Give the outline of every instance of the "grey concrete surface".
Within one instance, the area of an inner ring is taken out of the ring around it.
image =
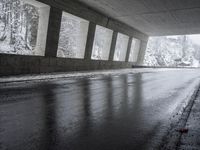
[[[85,52],[85,57],[84,58],[88,60],[91,60],[93,45],[94,39],[96,28],[96,24],[90,22],[89,26],[87,39],[86,48],[87,50]]]
[[[47,41],[46,43],[45,56],[50,57],[55,57],[57,56],[57,52],[59,40],[59,36],[61,24],[62,14],[62,10],[54,7],[51,7],[50,12],[48,28]]]
[[[147,42],[141,41],[140,45],[141,43],[140,48],[137,59],[137,61],[136,65],[139,66],[143,66],[143,63],[144,59],[147,46]]]
[[[200,23],[199,15],[200,9],[200,1],[196,0],[172,0],[174,1],[166,0],[106,0],[102,1],[92,0],[76,0],[84,3],[104,14],[122,22],[131,26],[148,35],[164,35],[187,34],[193,34],[200,33],[200,27],[199,29]]]
[[[22,75],[25,74],[37,74],[44,73],[61,72],[80,71],[95,70],[110,69],[131,68],[134,63],[126,62],[106,61],[95,60],[75,59],[58,58],[54,57],[46,57],[30,56],[8,55],[0,54],[0,76]]]
[[[168,130],[171,123],[176,121],[177,116],[182,113],[183,107],[187,105],[193,93],[199,85],[200,78],[200,74],[199,70],[173,70],[165,72],[160,71],[141,73],[130,73],[118,75],[97,76],[74,78],[63,78],[45,81],[23,82],[0,84],[0,150],[64,150],[68,149],[73,150],[107,150],[128,150],[159,149],[159,144],[162,143],[162,138]]]
[[[188,129],[188,133],[183,133],[178,144],[178,148],[176,149],[183,150],[185,149],[190,150],[199,150],[200,148],[200,132],[199,134],[200,126],[200,94],[200,90],[194,102],[194,104],[190,112],[189,111],[189,116],[186,123],[185,128]]]
[[[17,56],[6,54],[0,54],[0,76],[4,76],[24,74],[29,74],[50,73],[54,72],[77,71],[88,70],[111,69],[130,68],[138,63],[134,62],[113,62],[113,57],[114,53],[116,41],[116,36],[118,32],[125,34],[131,37],[137,38],[145,43],[148,41],[148,36],[145,34],[127,25],[101,13],[91,8],[86,5],[76,1],[70,0],[38,0],[38,1],[48,5],[51,7],[50,12],[49,24],[48,29],[46,46],[45,53],[45,57],[31,56]],[[58,45],[60,29],[62,14],[62,10],[87,20],[90,21],[90,25],[85,52],[85,58],[83,59],[56,58],[57,54]],[[112,29],[114,32],[109,58],[109,61],[91,60],[91,55],[94,38],[95,30],[96,25],[100,25],[107,28]],[[142,49],[140,50],[143,52],[146,50]],[[140,58],[143,59],[143,57]]]
[[[106,27],[115,31],[119,32],[132,36],[141,40],[147,41],[148,39],[148,35],[132,27],[128,24],[122,23],[124,22],[119,21],[108,15],[103,12],[99,12],[98,9],[95,9],[77,1],[78,0],[36,0],[42,2],[49,5],[60,9],[67,12],[85,19],[102,26]]]
[[[129,60],[130,53],[131,49],[131,46],[133,38],[131,36],[129,39],[127,50],[125,61],[128,62]]]
[[[112,40],[111,45],[109,57],[109,61],[113,61],[114,57],[114,56],[116,45],[118,32],[114,31],[116,32],[113,32]]]

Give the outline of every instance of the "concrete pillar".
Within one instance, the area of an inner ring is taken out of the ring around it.
[[[145,41],[141,41],[140,50],[138,56],[136,65],[139,66],[143,65],[143,63],[144,59],[147,46],[147,42]]]
[[[49,24],[47,38],[46,47],[45,56],[52,57],[56,57],[57,55],[57,53],[59,38],[60,29],[62,17],[62,10],[54,7],[51,7],[50,11]]]
[[[118,32],[114,31],[113,33],[111,47],[109,57],[109,61],[113,61],[115,50],[117,39]]]
[[[130,37],[129,39],[127,52],[125,61],[128,62],[129,61],[130,51],[131,51],[132,39],[134,38]]]
[[[93,46],[94,38],[95,36],[96,24],[91,22],[89,24],[88,34],[86,46],[85,53],[85,55],[84,59],[89,60],[91,59]]]
[[[39,8],[39,20],[38,27],[37,40],[35,49],[36,53],[36,55],[40,55],[43,56],[45,55],[45,51],[47,38],[47,33],[48,27],[49,17],[50,7],[48,6],[43,7]]]

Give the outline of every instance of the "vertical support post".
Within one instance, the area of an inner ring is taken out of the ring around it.
[[[48,25],[49,19],[50,7],[48,6],[41,6],[39,9],[39,17],[40,15],[39,19],[38,26],[37,34],[36,45],[34,49],[35,50],[35,54],[43,56],[45,55],[46,43],[47,39],[47,35]],[[30,5],[32,5],[31,2]]]
[[[45,56],[51,57],[55,57],[57,56],[57,52],[59,40],[59,36],[61,23],[62,17],[62,10],[59,9],[54,7],[51,7],[50,11],[49,24],[48,30],[47,37],[46,47]]]
[[[143,65],[144,58],[147,46],[147,41],[141,41],[140,50],[138,56],[137,63],[135,64],[139,66]]]
[[[115,50],[117,39],[118,32],[114,31],[113,33],[111,47],[109,57],[109,61],[113,61]]]
[[[130,51],[131,51],[132,39],[134,38],[130,37],[129,39],[127,52],[125,62],[128,62],[129,61]]]
[[[92,52],[94,39],[95,36],[96,24],[91,22],[90,21],[89,26],[88,33],[86,47],[85,51],[85,55],[84,59],[89,60],[91,59]]]

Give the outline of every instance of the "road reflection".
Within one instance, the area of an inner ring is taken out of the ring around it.
[[[26,87],[19,89],[27,92],[23,95],[17,95],[18,88],[10,91],[4,91],[4,94],[10,94],[7,99],[13,100],[15,96],[20,98],[22,102],[17,102],[0,105],[1,110],[0,111],[1,120],[0,129],[0,140],[1,146],[8,149],[23,150],[41,149],[44,150],[64,150],[68,149],[73,150],[77,149],[81,150],[116,149],[144,149],[146,145],[144,138],[152,138],[147,131],[143,114],[143,91],[142,74],[126,75],[102,77],[96,79],[88,78],[75,80],[74,82],[69,82],[65,81],[61,82],[47,82]]]

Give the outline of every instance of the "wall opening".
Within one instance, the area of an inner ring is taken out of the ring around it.
[[[199,67],[200,65],[200,35],[179,35],[177,36],[166,36],[154,37],[150,37],[148,43],[145,56],[144,63],[145,66],[153,66],[174,67]]]
[[[0,53],[12,54],[25,55],[37,55],[44,56],[46,44],[46,40],[48,24],[50,7],[48,5],[38,2],[34,0],[1,0],[0,3]]]
[[[98,25],[97,24],[96,29],[94,40],[93,48],[92,52],[92,56],[91,58],[95,60],[108,60],[111,46],[113,31],[104,27]]]
[[[127,51],[128,47],[129,37],[126,35],[119,33],[118,34],[116,44],[116,46],[114,56],[114,61],[125,61]]]
[[[60,33],[59,40],[57,56],[59,57],[70,58],[80,58],[78,59],[84,58],[86,44],[87,38],[88,33],[89,21],[86,20],[73,15],[65,12],[63,12],[62,17]]]
[[[135,38],[132,39],[130,54],[129,57],[129,62],[137,62],[137,60],[140,48],[141,41]]]

